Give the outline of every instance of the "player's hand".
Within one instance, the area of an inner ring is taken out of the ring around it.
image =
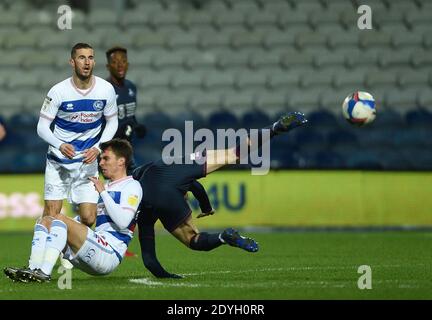
[[[84,158],[83,162],[89,164],[95,161],[97,158],[99,154],[99,150],[97,148],[93,147],[92,148],[84,150]]]
[[[213,215],[215,212],[215,210],[213,209],[209,212],[203,212],[199,214],[198,214],[197,218],[201,218],[209,215]]]
[[[75,156],[75,150],[73,145],[66,143],[62,143],[64,144],[61,144],[59,149],[63,155],[71,159]]]
[[[94,185],[96,190],[99,194],[105,190],[104,184],[97,178],[95,177],[89,177],[89,181],[90,180],[92,181]]]

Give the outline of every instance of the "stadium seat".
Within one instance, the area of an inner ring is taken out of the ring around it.
[[[187,29],[191,29],[200,28],[204,26],[211,26],[212,24],[212,17],[209,11],[185,11],[180,17],[182,26]]]
[[[336,52],[325,50],[320,50],[320,53],[315,56],[314,61],[315,66],[319,68],[333,66],[344,66],[345,60],[345,53],[343,52]]]
[[[409,68],[411,64],[411,56],[413,52],[413,48],[407,48],[405,49],[400,49],[396,52],[395,53],[392,49],[391,53],[387,51],[384,51],[379,54],[378,61],[379,65],[384,68],[399,67],[407,67]]]
[[[239,25],[243,25],[245,21],[245,13],[243,12],[231,11],[216,11],[212,12],[213,17],[212,20],[215,26],[219,29],[225,28],[225,27],[234,25],[235,26]]]
[[[256,51],[252,49],[234,50],[228,50],[224,49],[216,52],[216,64],[218,68],[225,69],[230,71],[248,68],[250,64],[251,53]]]
[[[263,43],[264,36],[261,32],[257,31],[253,31],[255,32],[237,32],[233,33],[230,39],[230,43],[231,47],[237,50],[245,48],[248,48],[257,49],[261,47]]]
[[[183,92],[179,91],[168,95],[163,95],[158,98],[156,102],[156,105],[158,109],[162,110],[168,114],[174,114],[179,111],[183,111],[187,110],[187,107],[190,99],[191,93],[187,91]]]
[[[201,49],[206,50],[210,50],[214,48],[228,48],[230,44],[230,39],[231,35],[226,33],[212,32],[205,31],[199,34],[199,42],[198,44]]]
[[[247,13],[245,20],[245,23],[247,27],[254,30],[259,29],[264,26],[275,26],[277,23],[278,16],[276,12],[264,11],[255,11],[257,12],[253,12]]]
[[[119,20],[119,18],[116,12],[107,8],[105,9],[101,8],[97,10],[93,10],[89,13],[87,21],[88,25],[91,26],[92,29],[96,29],[102,27],[108,26],[112,26],[117,24]]]
[[[411,70],[407,72],[401,72],[398,76],[398,84],[403,88],[423,86],[430,84],[431,75],[429,71],[427,70]]]
[[[411,88],[405,89],[404,90],[398,89],[391,89],[386,93],[385,99],[386,105],[392,108],[400,109],[404,109],[415,108],[418,103],[417,101],[418,89],[415,87]]]
[[[185,55],[183,55],[183,64],[186,68],[194,70],[196,69],[211,70],[215,68],[216,64],[216,57],[213,53],[204,51],[204,52],[200,51],[196,51]]]
[[[338,123],[333,113],[330,112],[326,110],[316,110],[318,111],[314,111],[307,115],[307,117],[311,126],[316,127],[325,127],[329,128],[334,129],[338,127]]]
[[[204,75],[203,80],[203,87],[209,90],[213,90],[217,89],[219,90],[230,89],[234,87],[234,74],[230,72],[211,72],[213,73],[206,74]]]
[[[268,68],[275,68],[275,69],[279,68],[279,66],[281,58],[281,54],[282,54],[280,50],[272,50],[268,51],[258,50],[254,50],[256,51],[252,52],[249,58],[249,63],[250,67],[255,69]],[[286,51],[286,49],[283,50]]]
[[[191,96],[190,105],[191,109],[197,112],[201,113],[205,111],[210,112],[221,107],[222,101],[222,96],[220,92],[210,91],[211,92],[197,91]]]
[[[158,54],[153,55],[152,58],[152,65],[155,69],[160,70],[165,70],[169,69],[174,70],[178,70],[182,68],[183,66],[183,57],[180,55],[175,52],[177,51],[159,51]]]
[[[170,85],[171,77],[171,73],[168,69],[164,71],[152,72],[147,72],[143,74],[141,79],[139,82],[138,86],[145,89],[150,88],[166,88]]]
[[[263,38],[262,42],[263,46],[267,49],[282,48],[286,49],[289,47],[294,45],[295,41],[295,34],[282,31],[278,31],[276,32],[266,33]]]
[[[420,51],[415,51],[412,56],[411,59],[412,64],[417,68],[424,67],[430,67],[432,64],[432,55],[429,54],[431,53],[425,50],[422,51],[418,50]]]
[[[288,71],[290,70],[285,71],[283,70],[279,70],[279,72],[272,72],[267,75],[268,78],[267,83],[268,87],[272,89],[283,89],[296,88],[300,83],[300,74],[298,73]]]
[[[291,11],[280,11],[278,17],[278,22],[277,20],[278,27],[284,30],[288,31],[294,27],[295,26],[301,26],[306,28],[310,28],[308,24],[308,21],[309,17],[307,12],[303,12],[295,11],[289,10]]]
[[[197,33],[191,32],[186,33],[182,32],[183,33],[177,32],[179,33],[175,33],[168,35],[167,41],[167,45],[170,49],[175,50],[177,50],[183,48],[194,48],[198,47],[199,41],[199,36]]]
[[[432,121],[432,113],[425,109],[415,109],[408,111],[405,116],[406,123],[410,126],[413,127],[424,126],[426,127],[431,125]]]
[[[322,88],[327,88],[331,86],[332,84],[334,73],[332,70],[324,69],[326,70],[305,73],[301,76],[300,81],[301,86],[305,88],[311,88],[315,87]]]
[[[383,165],[377,155],[371,152],[361,151],[356,151],[358,152],[353,152],[349,154],[348,154],[346,162],[347,168],[356,169],[380,170],[384,169],[383,168]]]
[[[432,106],[432,93],[430,89],[423,89],[419,91],[418,97],[418,101],[419,105],[423,108],[426,108],[430,110]]]
[[[235,77],[235,84],[238,89],[243,90],[257,89],[262,88],[266,85],[267,81],[267,78],[265,73],[253,71],[245,71],[241,72],[240,70]]]
[[[179,90],[186,89],[199,90],[201,86],[203,76],[203,72],[193,72],[187,71],[189,72],[178,72],[174,73],[171,79],[171,86],[175,89]]]
[[[303,49],[307,47],[313,47],[322,48],[324,49],[326,47],[327,39],[326,35],[315,32],[309,32],[307,33],[300,33],[296,36],[295,41],[296,46],[301,49]]]
[[[220,128],[221,129],[226,129],[230,128],[237,129],[240,125],[236,116],[230,112],[225,110],[221,110],[213,113],[209,116],[208,121],[210,128],[213,130]]]
[[[327,151],[319,151],[315,156],[315,164],[316,168],[321,169],[340,169],[345,168],[346,164],[345,165],[344,157],[337,153],[329,150]]]
[[[41,26],[45,27],[49,27],[51,29],[55,27],[57,22],[54,18],[56,17],[50,12],[42,9],[43,10],[30,10],[22,15],[20,20],[22,28],[29,30],[37,28]]]
[[[226,93],[224,96],[222,105],[225,109],[230,110],[234,110],[238,112],[241,110],[250,110],[253,106],[255,98],[256,92],[248,90],[241,90],[243,91],[238,91]]]
[[[313,63],[314,58],[313,54],[309,53],[304,53],[300,51],[299,52],[295,54],[290,52],[291,53],[284,54],[282,55],[281,60],[281,64],[283,67],[288,69],[294,66],[298,66],[305,65],[311,66]]]
[[[268,116],[267,114],[260,110],[256,109],[253,110],[249,111],[248,111],[243,114],[242,119],[242,127],[245,128],[263,128],[269,126],[272,122]]]
[[[166,10],[162,11],[156,11],[149,15],[150,24],[154,29],[158,30],[162,30],[168,27],[180,27],[181,23],[181,19],[180,16],[179,11],[175,10],[170,11]]]
[[[358,48],[359,42],[360,31],[358,30],[351,30],[341,33],[336,33],[328,36],[327,39],[327,44],[329,47],[334,49],[339,48]]]
[[[359,44],[363,49],[374,48],[390,48],[392,40],[391,35],[387,33],[380,32],[374,31],[369,31],[371,32],[366,32],[360,33],[359,40]]]
[[[255,100],[255,105],[262,110],[274,110],[285,109],[287,106],[287,92],[286,88],[281,88],[280,90],[264,91],[259,92]]]
[[[136,47],[142,50],[142,49],[155,48],[155,47],[160,48],[165,47],[167,42],[167,35],[163,33],[157,32],[146,31],[142,31],[141,33],[136,34],[134,38],[134,42]]]
[[[379,86],[387,88],[394,88],[396,84],[396,74],[378,71],[374,72],[368,72],[366,75],[365,80],[365,84],[368,88],[372,89],[377,87]]]

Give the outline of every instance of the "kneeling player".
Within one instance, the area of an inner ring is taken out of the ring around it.
[[[191,210],[184,196],[196,179],[199,179],[228,164],[235,164],[240,158],[239,147],[225,150],[208,150],[204,156],[207,160],[202,164],[194,163],[189,165],[185,164],[177,164],[167,165],[161,160],[138,167],[133,173],[133,177],[139,181],[144,191],[144,195],[141,203],[137,221],[139,229],[139,237],[144,265],[155,276],[161,278],[179,278],[180,276],[168,272],[162,267],[157,259],[155,249],[155,241],[154,224],[159,219],[167,231],[188,247],[194,250],[207,251],[214,249],[223,244],[241,248],[249,252],[258,252],[258,244],[252,239],[241,236],[237,231],[231,228],[225,230],[221,233],[210,234],[205,232],[199,232],[193,223],[191,217]],[[269,128],[271,137],[290,130],[307,122],[303,114],[295,112],[283,117]],[[259,147],[259,144],[252,146],[249,136],[247,141],[252,153],[254,147]],[[224,159],[218,162],[214,159]]]
[[[61,252],[64,251],[64,258],[70,261],[74,266],[91,275],[105,275],[111,273],[121,262],[125,254],[128,245],[132,239],[135,226],[135,216],[142,197],[142,189],[139,183],[126,173],[126,168],[131,160],[132,148],[129,142],[119,139],[114,139],[99,145],[102,151],[100,165],[104,178],[109,179],[105,185],[93,176],[91,179],[100,195],[97,210],[96,226],[94,231],[88,227],[72,219],[60,214],[53,217],[43,217],[35,226],[32,244],[32,257],[37,257],[35,269],[26,268],[22,269],[10,267],[4,269],[5,274],[12,280],[24,282],[33,281],[43,282],[50,281],[53,268]]]

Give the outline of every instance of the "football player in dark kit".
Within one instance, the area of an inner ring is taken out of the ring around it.
[[[130,143],[134,133],[138,138],[144,137],[146,130],[145,126],[138,123],[135,116],[137,104],[137,90],[135,84],[126,78],[129,65],[126,48],[116,46],[118,47],[113,47],[106,51],[107,65],[106,65],[110,75],[107,81],[113,85],[117,96],[118,116],[119,126],[114,138],[127,139]]]
[[[143,197],[139,209],[137,220],[139,231],[139,238],[144,266],[157,278],[181,278],[181,276],[167,272],[161,265],[156,257],[154,225],[158,218],[162,223],[164,228],[181,242],[192,250],[205,251],[210,251],[224,244],[240,248],[249,252],[258,252],[258,243],[253,239],[241,236],[236,230],[229,228],[220,233],[213,233],[199,232],[193,223],[191,217],[191,210],[185,199],[185,195],[195,181],[228,164],[237,163],[240,158],[240,143],[237,146],[229,149],[215,150],[207,150],[202,154],[195,153],[191,159],[194,163],[186,164],[183,157],[181,164],[166,164],[161,160],[149,163],[136,168],[133,173],[133,178],[139,181],[143,190]],[[270,128],[270,138],[307,123],[305,116],[298,112],[292,112],[278,120]],[[249,148],[249,152],[254,152],[262,145],[262,140],[252,143],[250,138],[246,135],[245,140]]]

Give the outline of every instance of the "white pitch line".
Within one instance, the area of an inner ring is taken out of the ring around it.
[[[190,283],[174,283],[166,282],[154,281],[147,278],[141,278],[139,279],[130,279],[129,281],[133,283],[140,284],[141,284],[154,287],[158,286],[167,287],[199,287],[206,286],[206,285]]]

